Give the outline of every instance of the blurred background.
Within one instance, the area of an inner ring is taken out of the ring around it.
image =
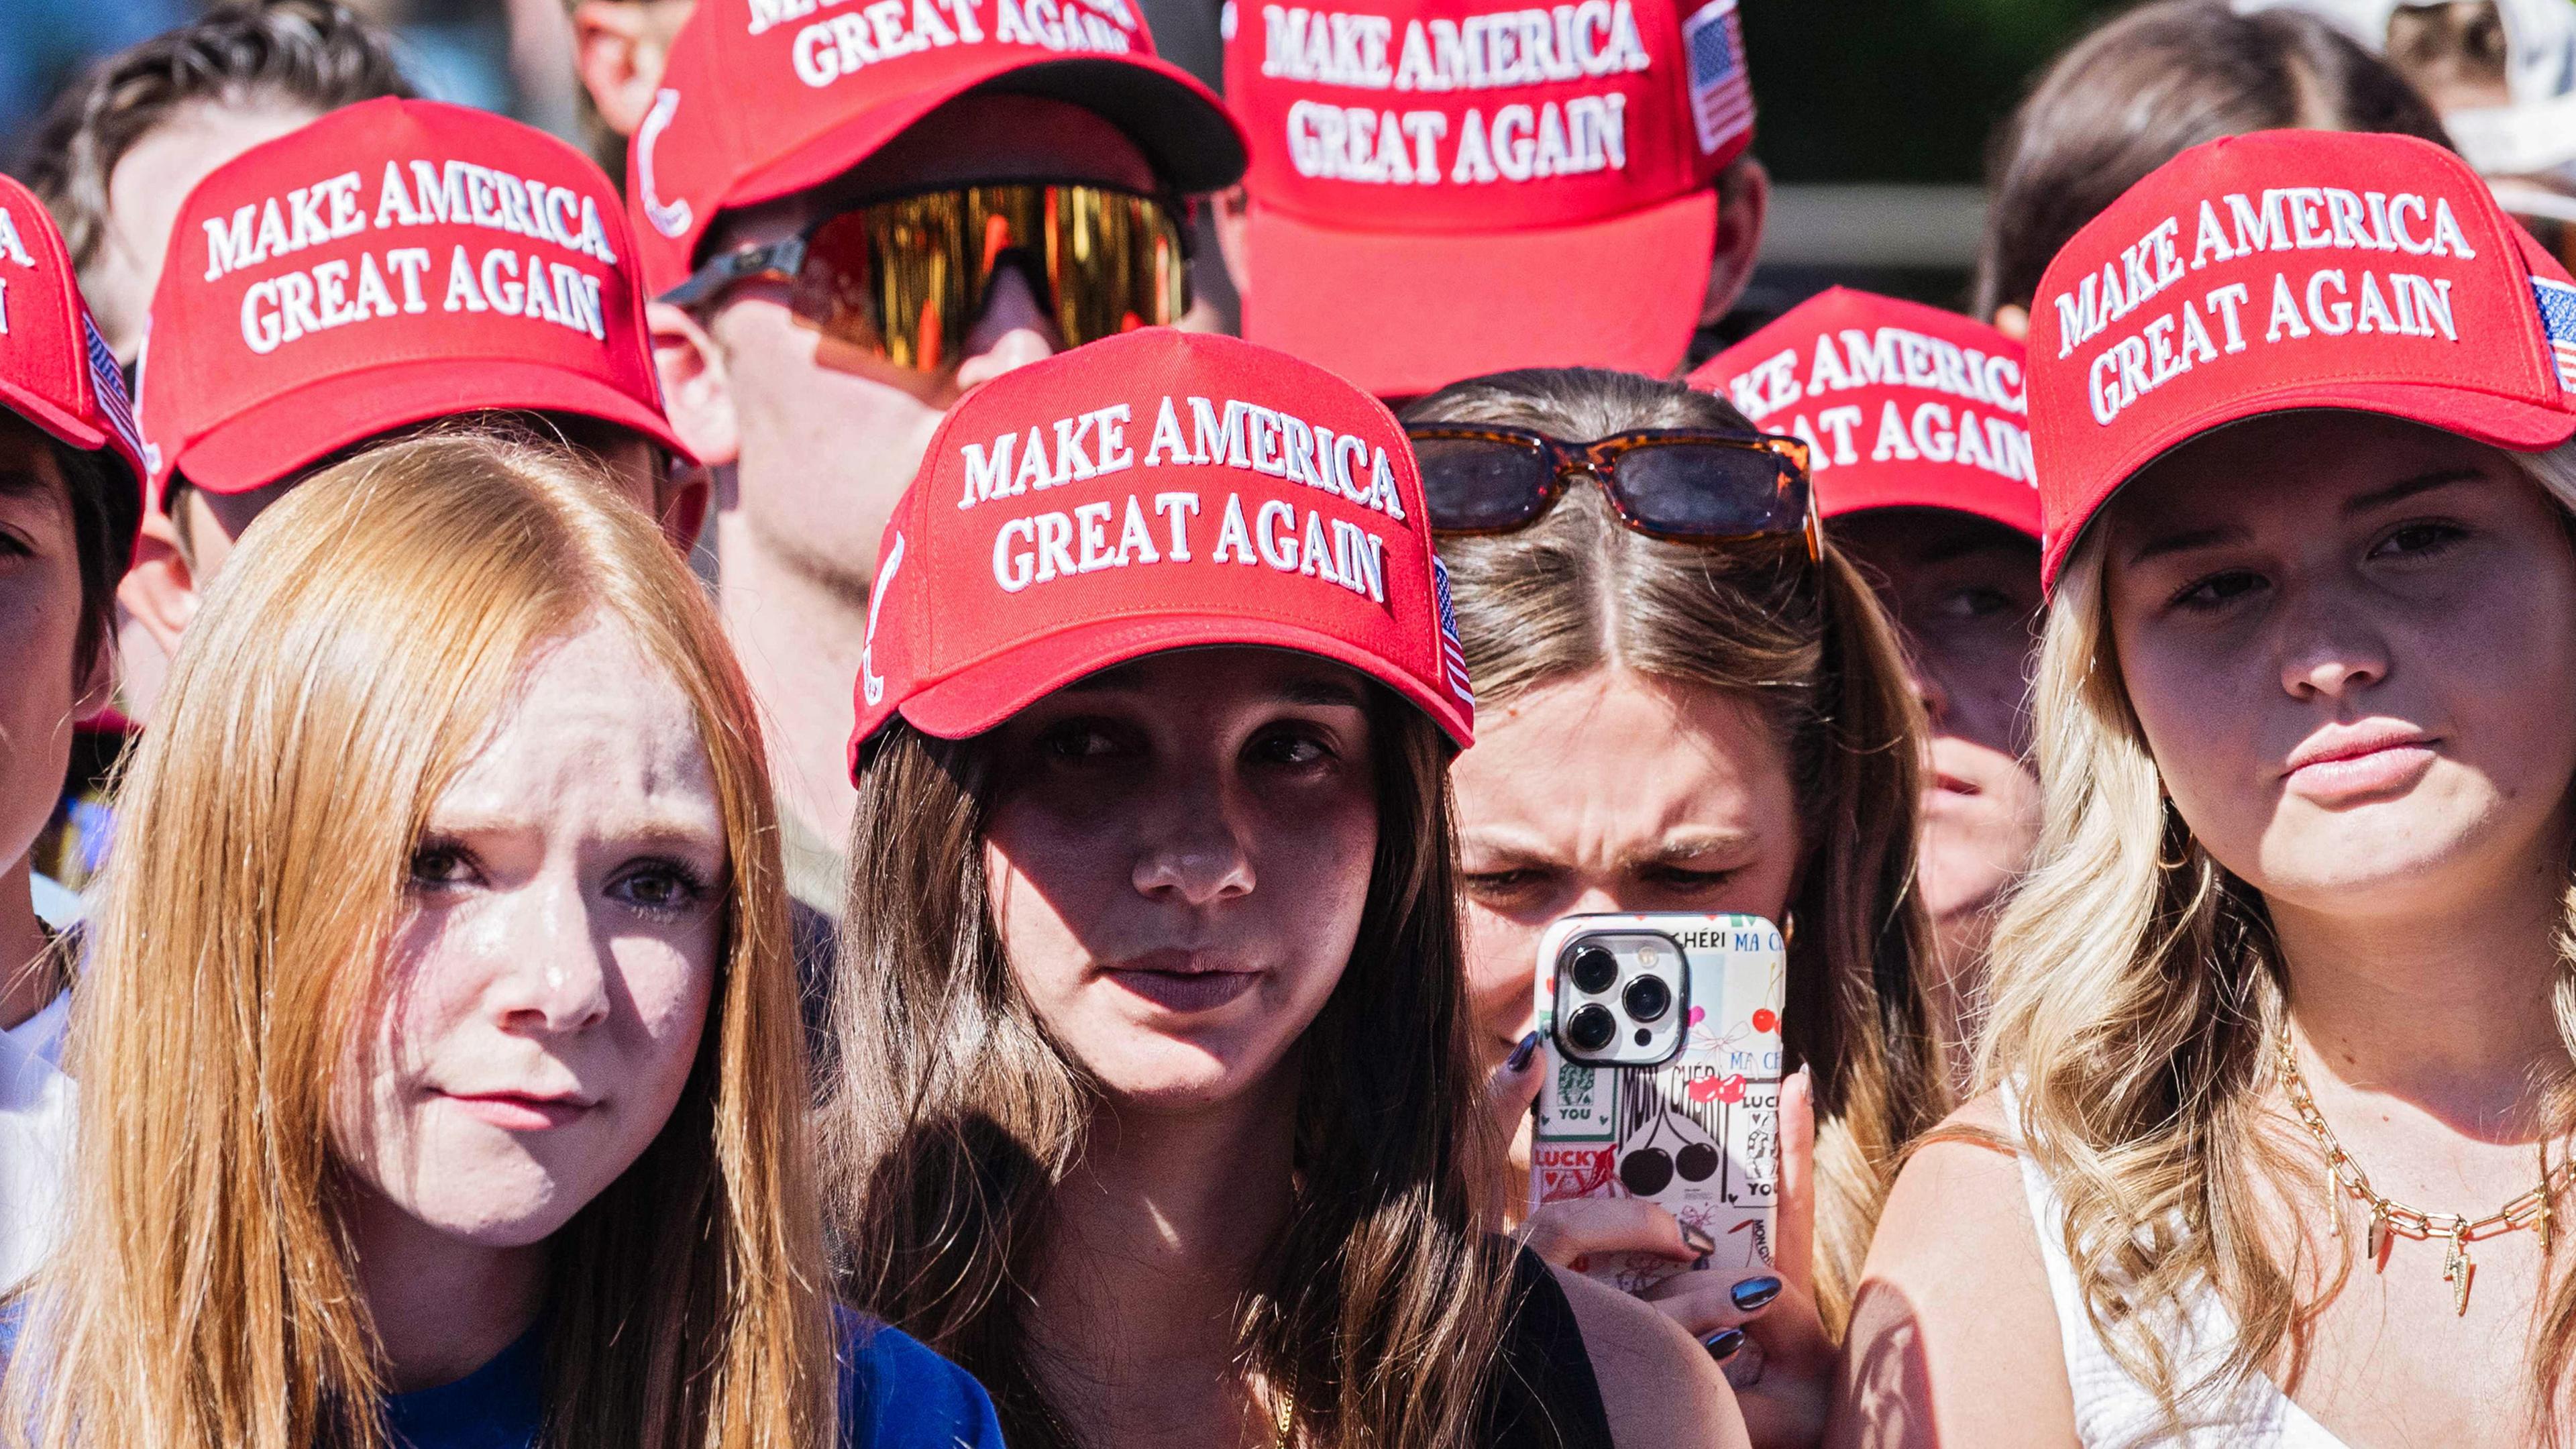
[[[1988,135],[2021,97],[2036,69],[2077,33],[2121,6],[2121,0],[1744,0],[1743,24],[1761,112],[1756,151],[1781,184],[1750,306],[1769,312],[1834,281],[1867,286],[1947,305],[1959,305],[1982,217],[1978,187]],[[575,80],[572,0],[352,0],[352,6],[396,30],[406,73],[430,96],[505,112],[598,151]],[[49,100],[93,59],[179,23],[197,11],[195,0],[0,0],[0,165],[24,175],[30,131]],[[1145,7],[1164,52],[1215,84],[1220,63],[1216,0],[1147,0]]]

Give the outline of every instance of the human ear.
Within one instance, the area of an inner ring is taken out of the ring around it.
[[[632,136],[650,108],[664,68],[667,48],[652,26],[644,5],[606,0],[585,0],[572,11],[576,68],[604,123],[620,136]]]
[[[181,638],[198,605],[199,595],[194,573],[171,521],[157,508],[146,510],[132,566],[117,585],[117,599],[169,657],[176,657]]]
[[[1706,296],[1699,325],[1710,326],[1724,318],[1740,299],[1751,278],[1757,262],[1766,225],[1771,186],[1766,168],[1749,154],[1740,157],[1718,176],[1715,186],[1718,198],[1717,228]]]
[[[710,467],[736,462],[739,451],[739,425],[724,351],[690,311],[664,302],[650,302],[647,311],[655,363],[661,382],[667,416],[679,437],[702,463]]]

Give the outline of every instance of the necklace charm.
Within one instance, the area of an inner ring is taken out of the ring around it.
[[[2455,1217],[2451,1225],[2449,1246],[2445,1256],[2444,1280],[2451,1285],[2455,1304],[2455,1316],[2464,1316],[2475,1266],[2466,1248],[2467,1221]]]
[[[2391,1225],[2385,1203],[2375,1201],[2372,1206],[2366,1241],[2366,1251],[2375,1271],[2384,1272],[2391,1240]]]

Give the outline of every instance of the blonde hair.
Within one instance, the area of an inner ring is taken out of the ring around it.
[[[1788,911],[1790,971],[1782,1034],[1791,1061],[1812,1067],[1818,1116],[1815,1281],[1820,1316],[1839,1340],[1900,1149],[1945,1114],[1950,1097],[1922,988],[1930,931],[1913,883],[1922,724],[1893,632],[1870,589],[1829,540],[1812,563],[1799,543],[1708,548],[1654,539],[1623,526],[1592,486],[1577,486],[1532,527],[1503,536],[1445,539],[1465,653],[1481,704],[1489,707],[1555,681],[1614,666],[1713,688],[1751,704],[1789,761],[1807,857]],[[1507,372],[1454,385],[1411,406],[1407,419],[1520,426],[1577,443],[1642,428],[1755,429],[1725,401],[1683,386],[1605,370],[1565,369]]]
[[[2324,1160],[2283,1114],[2266,1106],[2272,1044],[2285,1018],[2277,951],[2261,896],[2207,855],[2167,798],[2107,634],[2102,530],[2081,539],[2058,580],[2046,624],[2036,686],[2044,823],[2034,868],[2008,903],[1993,940],[1990,1025],[1977,1073],[1982,1087],[2014,1086],[2024,1147],[2045,1170],[2065,1208],[2064,1241],[2089,1318],[2121,1368],[2155,1392],[2178,1427],[2189,1399],[2264,1372],[2287,1345],[2295,1381],[2302,1323],[2343,1285],[2354,1235],[2347,1235],[2341,1265],[2309,1262],[2303,1247],[2282,1262],[2263,1220],[2264,1190],[2314,1192]],[[2193,1297],[2214,1288],[2234,1314],[2237,1336],[2205,1376],[2187,1381],[2168,1336]],[[2576,1335],[2576,1282],[2547,1300],[2534,1404],[2550,1422]],[[2576,865],[2574,861],[2554,997],[2561,1036],[2576,1044]],[[2576,512],[2576,444],[2545,454],[2507,454],[2564,509]]]
[[[636,1163],[551,1240],[544,1443],[801,1448],[833,1441],[833,1354],[817,1207],[800,1126],[806,1088],[772,800],[752,704],[705,595],[647,518],[574,456],[521,442],[448,435],[389,445],[314,477],[264,516],[194,622],[119,800],[120,834],[72,1023],[73,1072],[85,1083],[67,1239],[21,1300],[27,1315],[1,1418],[10,1444],[188,1449],[381,1449],[383,1376],[375,1332],[335,1201],[342,1188],[326,1127],[341,1052],[382,994],[373,970],[402,914],[409,862],[431,808],[503,706],[532,650],[605,617],[689,699],[712,767],[728,840],[723,957],[696,1063],[673,1117]]]

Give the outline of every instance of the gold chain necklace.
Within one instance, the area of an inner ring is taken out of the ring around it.
[[[1293,1392],[1284,1389],[1280,1391],[1276,1415],[1276,1437],[1273,1449],[1289,1449],[1294,1425],[1295,1405]]]
[[[2489,1216],[2474,1221],[2455,1213],[2426,1213],[2393,1201],[2375,1191],[2362,1167],[2345,1151],[2317,1108],[2297,1061],[2286,1022],[2276,1040],[2279,1072],[2284,1092],[2303,1126],[2315,1140],[2325,1156],[2324,1203],[2336,1237],[2342,1234],[2338,1188],[2365,1204],[2371,1213],[2365,1248],[2375,1270],[2384,1273],[2392,1234],[2417,1240],[2448,1239],[2443,1278],[2452,1288],[2456,1314],[2464,1316],[2475,1266],[2467,1245],[2529,1225],[2535,1226],[2543,1254],[2550,1252],[2554,1199],[2576,1175],[2576,1158],[2550,1166],[2546,1137],[2539,1144],[2540,1182]]]

